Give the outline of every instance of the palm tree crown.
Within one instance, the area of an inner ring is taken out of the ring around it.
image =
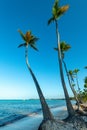
[[[26,46],[30,45],[33,49],[38,50],[35,46],[35,42],[40,38],[38,38],[32,35],[31,31],[27,31],[26,34],[23,34],[21,30],[18,30],[18,31],[20,34],[22,38],[25,42],[25,43],[20,44],[18,47]]]
[[[74,71],[74,74],[76,74],[81,70],[77,69],[74,69],[73,73]]]
[[[60,47],[62,58],[63,60],[64,58],[64,53],[67,51],[72,47],[64,41],[63,41],[61,42],[60,43]],[[54,49],[58,51],[58,48],[54,48]]]
[[[74,72],[71,70],[69,70],[68,73],[72,81],[74,82],[74,77],[75,79]]]
[[[59,0],[55,0],[54,7],[53,5],[52,12],[52,16],[48,21],[48,25],[53,21],[54,21],[60,18],[60,16],[61,16],[68,10],[69,6],[70,5],[65,5],[61,7],[59,5]]]

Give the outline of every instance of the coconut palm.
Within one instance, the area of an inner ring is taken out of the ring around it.
[[[75,80],[76,78],[76,83],[78,87],[78,90],[79,94],[78,95],[76,91],[76,94],[79,102],[78,103],[82,103],[81,92],[78,82],[78,79],[77,74],[79,71],[79,69],[75,69],[75,70],[72,71],[72,70],[69,71],[69,75],[71,79],[72,85],[74,81],[75,82],[74,78]],[[77,104],[79,105],[81,104]]]
[[[71,89],[74,95],[74,97],[76,101],[78,106],[78,111],[79,109],[80,104],[78,103],[80,103],[77,92],[76,91],[74,88],[75,86],[74,79],[74,75],[72,70],[70,70],[68,71],[69,81],[71,83],[69,83],[71,87]]]
[[[84,82],[84,86],[87,90],[87,77],[85,77]]]
[[[73,71],[76,78],[77,88],[78,86],[78,91],[80,94],[80,89],[78,79],[78,72],[81,70],[77,69],[73,69],[75,70]]]
[[[81,95],[83,102],[87,102],[87,75],[84,79],[84,88],[82,93],[81,91]]]
[[[62,59],[64,66],[67,76],[70,87],[74,95],[74,97],[77,103],[78,107],[79,110],[79,102],[77,94],[74,88],[74,85],[76,85],[72,83],[73,79],[73,75],[72,75],[73,74],[71,70],[71,72],[69,71],[69,73],[68,73],[67,65],[66,64],[64,60],[65,54],[65,52],[69,50],[71,47],[70,45],[65,42],[61,42],[60,45],[61,51]],[[72,80],[70,80],[70,77],[71,76]],[[72,74],[70,76],[69,75],[69,74],[70,73]]]
[[[23,34],[21,30],[18,30],[24,41],[24,43],[19,45],[18,47],[20,47],[24,46],[25,48],[25,54],[26,64],[28,68],[28,70],[29,70],[34,82],[36,86],[37,91],[39,96],[42,108],[43,114],[43,120],[45,120],[45,121],[49,119],[53,119],[53,117],[46,102],[40,87],[38,82],[32,70],[31,69],[30,65],[28,61],[28,48],[29,46],[33,48],[33,49],[37,51],[38,50],[35,45],[35,43],[38,39],[38,38],[32,35],[31,31],[27,31],[26,34]]]
[[[62,63],[62,58],[60,46],[60,37],[58,27],[58,20],[60,17],[61,16],[68,10],[69,6],[70,5],[66,5],[61,7],[59,5],[59,0],[55,0],[55,2],[52,9],[52,16],[48,21],[48,26],[51,22],[55,22],[56,28],[57,43],[58,53],[58,58],[60,70],[61,81],[63,88],[65,96],[67,107],[68,112],[69,116],[71,116],[75,115],[75,113],[71,103],[69,97],[65,82],[64,77]]]
[[[62,56],[62,61],[66,72],[69,84],[70,87],[74,95],[74,97],[77,103],[78,107],[79,110],[79,102],[77,94],[74,88],[75,83],[74,85],[73,83],[74,79],[73,78],[73,72],[71,71],[68,72],[67,66],[64,60],[65,54],[65,52],[69,50],[71,47],[71,46],[64,41],[60,43],[61,54]],[[54,49],[59,50],[57,48]]]

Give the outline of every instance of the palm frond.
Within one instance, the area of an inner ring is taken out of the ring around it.
[[[84,88],[87,88],[87,83],[85,83],[84,86]]]
[[[85,77],[84,82],[87,83],[87,77]]]
[[[78,69],[74,69],[73,73],[76,74],[81,70]]]
[[[59,6],[59,0],[55,0],[53,7],[56,11],[57,10]]]
[[[48,25],[56,19],[53,17],[48,20]]]
[[[57,16],[55,17],[59,18],[68,10],[69,6],[70,5],[64,5],[66,6],[59,7],[57,11]]]
[[[53,6],[52,11],[53,16],[56,16],[57,14],[57,12],[59,8],[59,2],[58,4],[59,0],[55,0],[55,2]]]
[[[61,52],[62,51],[64,52],[67,51],[72,47],[70,45],[63,41],[63,42],[60,43]]]
[[[17,47],[19,48],[24,46],[24,47],[28,44],[24,43],[22,44],[21,44]]]
[[[25,41],[26,41],[26,37],[25,36],[22,32],[23,31],[19,30],[18,31],[23,39]]]
[[[34,44],[29,45],[35,50],[38,51],[38,50],[35,46]]]
[[[68,73],[72,81],[74,81],[74,77],[73,72],[72,70],[69,70]]]
[[[32,36],[32,37],[29,43],[32,44],[34,44],[37,40],[38,42],[39,38]]]
[[[54,48],[54,50],[58,51],[58,48]]]

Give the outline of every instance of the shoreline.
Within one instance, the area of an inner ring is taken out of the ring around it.
[[[38,115],[39,114],[35,113],[34,114],[33,116],[32,114],[21,119],[13,122],[9,122],[9,123],[1,127],[0,126],[0,130],[38,130],[38,128],[40,124],[41,123],[43,118],[42,113]],[[62,119],[66,117],[67,115],[66,107],[64,106],[61,108],[57,108],[51,109],[52,112],[56,120],[57,119]]]
[[[24,115],[26,114],[20,114],[22,113],[18,114],[15,114],[8,117],[3,120],[0,121],[0,128],[6,126],[6,125],[14,123],[24,118],[28,117],[29,118],[33,118],[37,116],[38,118],[38,116],[43,114],[42,113],[41,111],[43,110],[39,109],[38,111],[35,111],[31,113]],[[50,109],[52,113],[55,113],[57,111],[57,113],[60,113],[61,109],[64,109],[65,107],[66,106],[62,106],[58,107],[58,106],[53,107],[53,105]],[[57,114],[55,114],[55,115],[56,115]]]
[[[0,130],[38,130],[39,126],[43,119],[42,112],[38,114],[38,113],[29,114],[28,116],[14,122],[10,122],[10,123],[2,127],[0,127]],[[62,122],[62,128],[64,128],[60,130],[66,129],[64,130],[75,130],[72,123],[68,123],[67,121],[66,125],[62,120],[66,118],[68,115],[67,111],[67,107],[65,106],[60,107],[62,108],[58,107],[60,108],[57,107],[52,109],[52,108],[50,109],[52,113],[53,114],[55,119],[58,121],[59,125],[60,126]],[[79,130],[87,130],[87,126],[86,129],[83,125],[82,129],[77,129]],[[73,105],[74,109],[76,108],[76,105]],[[77,128],[77,126],[75,127]],[[87,121],[87,118],[86,119]]]

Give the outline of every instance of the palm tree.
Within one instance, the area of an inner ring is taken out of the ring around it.
[[[77,103],[78,107],[79,110],[79,102],[77,94],[74,88],[75,83],[74,85],[72,82],[74,81],[73,76],[73,71],[70,71],[68,72],[67,66],[64,60],[65,54],[65,52],[69,50],[71,47],[71,46],[64,41],[63,40],[60,44],[61,53],[62,57],[62,61],[66,72],[69,84],[70,87],[74,95],[74,97]],[[53,49],[57,50],[59,49],[55,48]]]
[[[30,46],[31,47],[37,51],[38,50],[35,46],[35,42],[39,39],[38,38],[32,35],[31,31],[26,32],[26,34],[23,34],[22,31],[18,30],[24,41],[24,43],[19,45],[18,47],[20,47],[24,46],[25,48],[25,54],[26,64],[28,68],[28,70],[29,70],[34,82],[36,86],[37,91],[39,96],[42,108],[43,114],[43,120],[45,121],[51,119],[52,120],[53,119],[53,115],[52,115],[48,106],[46,102],[40,87],[38,82],[32,70],[31,69],[31,68],[28,61],[28,47]]]
[[[85,77],[84,82],[84,86],[87,90],[87,77]]]
[[[48,21],[48,25],[52,22],[54,21],[56,26],[56,30],[57,42],[58,54],[58,58],[60,70],[61,81],[63,88],[65,96],[67,107],[68,112],[69,116],[71,116],[75,115],[75,112],[70,101],[68,93],[65,82],[64,77],[62,63],[62,58],[60,46],[60,37],[58,29],[58,20],[60,17],[61,16],[68,10],[69,6],[70,5],[66,5],[61,7],[59,5],[59,0],[55,0],[55,2],[52,9],[52,16]]]
[[[83,101],[83,102],[87,102],[87,75],[84,80],[84,89],[82,93],[81,94]]]
[[[75,76],[76,76],[76,81],[78,89],[79,94],[80,93],[80,89],[78,79],[78,72],[81,70],[77,69],[73,69],[75,70],[73,71]]]
[[[68,73],[69,78],[70,82],[69,80],[71,88],[71,89],[74,95],[76,102],[78,106],[78,111],[79,109],[80,104],[78,103],[80,103],[77,92],[76,91],[74,88],[75,86],[74,79],[74,75],[72,70],[69,70]]]
[[[67,66],[64,60],[65,54],[65,52],[69,50],[71,47],[70,45],[65,42],[61,42],[60,45],[62,58],[62,63],[63,61],[64,66],[67,76],[69,84],[70,87],[74,95],[74,97],[77,103],[78,107],[79,110],[79,102],[77,94],[74,88],[74,85],[76,84],[72,84],[73,79],[73,74],[71,70],[71,74],[69,77],[70,70],[68,74],[68,71]],[[70,80],[70,76],[71,76],[71,78],[72,80]]]

